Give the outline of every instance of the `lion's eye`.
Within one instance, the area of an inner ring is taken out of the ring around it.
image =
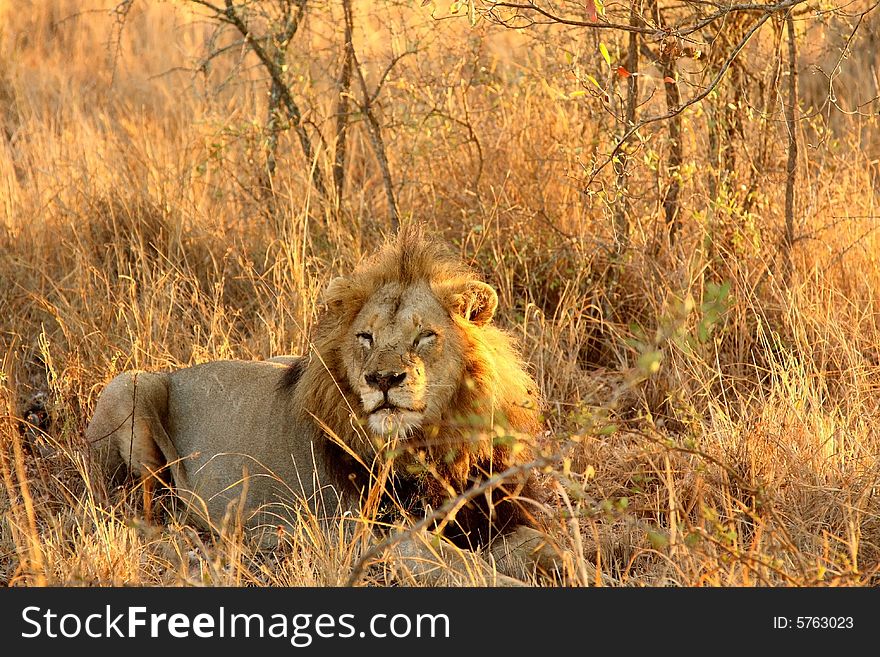
[[[359,332],[356,336],[363,346],[368,348],[372,347],[373,343],[373,337],[370,333],[364,332]]]
[[[418,335],[413,344],[417,348],[427,344],[434,339],[435,339],[437,334],[433,331],[424,331]]]

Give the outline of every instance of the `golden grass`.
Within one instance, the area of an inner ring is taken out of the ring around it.
[[[418,42],[419,51],[402,59],[382,91],[385,137],[402,213],[427,223],[478,267],[501,292],[501,323],[518,335],[548,402],[548,442],[562,459],[555,477],[561,501],[556,537],[571,553],[567,581],[586,585],[585,560],[622,585],[876,585],[880,552],[880,409],[877,401],[880,352],[876,218],[877,144],[864,139],[878,118],[839,118],[830,139],[801,158],[796,276],[785,285],[778,255],[786,153],[775,120],[747,119],[742,151],[717,199],[707,198],[706,109],[686,113],[683,233],[675,248],[661,245],[664,129],[656,124],[631,162],[632,246],[619,263],[609,256],[613,174],[584,196],[580,183],[596,149],[613,142],[614,125],[592,96],[561,97],[580,88],[564,53],[589,72],[600,64],[594,45],[570,31],[516,33],[460,20],[434,21],[423,11],[359,4],[356,39],[368,79],[374,84],[390,56]],[[283,135],[271,210],[259,185],[264,154],[265,82],[251,60],[217,59],[207,75],[184,72],[203,51],[212,27],[179,5],[136,2],[121,32],[107,1],[77,15],[81,2],[0,3],[0,469],[0,582],[11,584],[342,585],[361,550],[309,519],[273,554],[258,553],[233,528],[219,536],[201,535],[164,514],[159,525],[142,521],[139,490],[103,491],[82,458],[82,433],[101,386],[126,367],[162,369],[220,358],[260,358],[303,351],[324,284],[377,245],[387,225],[384,195],[364,128],[353,124],[345,194],[337,210],[315,198],[295,137]],[[338,65],[338,19],[317,10],[293,43],[292,74],[310,121],[330,137],[333,77]],[[743,190],[753,175],[744,153],[756,151],[762,134],[771,145],[749,212],[743,212]],[[392,575],[375,567],[366,581],[381,584]],[[42,430],[23,422],[40,420],[40,394],[47,414]],[[767,55],[769,36],[751,51]],[[662,93],[643,108],[662,107]]]

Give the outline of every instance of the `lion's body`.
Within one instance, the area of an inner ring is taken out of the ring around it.
[[[246,494],[248,503],[241,510],[246,524],[254,528],[288,523],[292,517],[289,506],[293,500],[306,501],[315,513],[336,514],[341,503],[348,511],[358,502],[352,496],[345,466],[349,463],[340,449],[325,439],[312,421],[303,421],[295,397],[276,394],[290,367],[274,362],[218,361],[166,373],[126,372],[115,378],[102,394],[87,432],[107,470],[120,473],[122,465],[141,477],[153,472],[172,485],[189,508],[189,516],[202,527],[219,526]]]
[[[347,278],[333,280],[326,295],[326,310],[317,324],[309,356],[277,358],[266,362],[220,361],[166,373],[126,372],[112,380],[100,398],[86,436],[107,469],[127,468],[139,476],[157,476],[176,488],[198,522],[217,528],[232,508],[252,527],[286,525],[295,515],[290,506],[303,501],[322,516],[356,508],[373,474],[390,458],[400,500],[411,509],[434,508],[489,476],[530,460],[533,437],[541,425],[536,385],[525,372],[508,336],[489,324],[497,304],[496,292],[414,230],[405,232]],[[517,495],[530,493],[531,476],[521,476],[495,495],[494,502],[474,501],[459,512],[453,532],[460,545],[484,544],[497,534],[531,522]]]

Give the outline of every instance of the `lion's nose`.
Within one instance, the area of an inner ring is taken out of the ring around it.
[[[391,388],[398,387],[404,381],[407,376],[405,372],[374,372],[365,376],[366,381],[370,386],[377,388],[383,392],[388,392]]]

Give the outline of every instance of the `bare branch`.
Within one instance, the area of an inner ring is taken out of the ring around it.
[[[190,0],[195,3],[208,8],[215,12],[217,18],[235,27],[270,75],[273,87],[273,91],[277,92],[287,111],[288,116],[297,134],[306,160],[311,169],[313,186],[322,196],[327,197],[326,186],[323,175],[314,155],[311,138],[305,129],[301,111],[293,98],[285,81],[282,68],[261,43],[261,39],[253,35],[241,16],[232,0],[225,0],[225,7],[221,8],[205,0]],[[287,42],[296,30],[300,16],[305,10],[306,0],[299,2],[300,11],[294,21],[290,21],[282,37],[289,32]]]
[[[382,175],[389,211],[392,232],[397,232],[399,225],[399,215],[394,193],[393,184],[383,139],[381,133],[381,128],[373,112],[371,98],[361,67],[353,48],[352,49],[352,56],[363,98],[360,108],[365,117],[371,143]]]
[[[628,154],[623,147],[619,156],[615,161],[614,167],[617,174],[616,190],[617,197],[613,215],[614,246],[616,255],[622,255],[626,250],[629,243],[629,201],[625,191],[628,172]],[[635,123],[638,100],[639,58],[639,48],[640,36],[638,32],[630,30],[626,66],[628,74],[626,78],[627,96],[624,118],[622,128],[623,133]],[[634,5],[630,13],[630,25],[637,26],[640,20]]]
[[[495,8],[504,8],[535,12],[555,23],[572,26],[585,27],[626,32],[634,32],[647,35],[663,36],[665,34],[681,37],[687,36],[699,31],[720,19],[728,17],[731,13],[750,12],[756,12],[775,13],[804,3],[809,0],[784,0],[776,4],[754,3],[746,3],[721,7],[715,12],[692,24],[680,27],[676,26],[670,27],[649,26],[641,27],[629,24],[613,23],[605,20],[593,22],[558,16],[532,2],[524,3],[503,2],[493,3],[486,13],[490,15]],[[498,20],[494,15],[493,20]]]
[[[344,168],[346,157],[351,79],[354,56],[353,43],[353,20],[350,0],[343,0],[344,22],[344,33],[343,58],[338,81],[338,99],[336,111],[336,138],[334,150],[333,176],[336,195],[335,202],[339,204],[342,198],[344,183]]]
[[[793,272],[792,251],[794,240],[794,222],[795,186],[797,175],[798,144],[797,137],[797,107],[798,101],[797,78],[797,48],[793,17],[790,12],[786,17],[786,28],[788,35],[789,76],[789,90],[788,102],[784,108],[786,127],[788,134],[788,150],[787,173],[785,191],[785,222],[783,240],[783,255],[785,263],[784,274],[787,284]]]
[[[658,29],[651,27],[640,27],[629,24],[613,23],[605,21],[596,22],[584,21],[561,17],[552,13],[545,9],[531,2],[526,4],[507,2],[492,3],[489,13],[496,8],[503,8],[530,11],[535,12],[551,20],[552,22],[570,26],[587,27],[602,29],[639,33],[648,35],[652,35],[656,33]]]

